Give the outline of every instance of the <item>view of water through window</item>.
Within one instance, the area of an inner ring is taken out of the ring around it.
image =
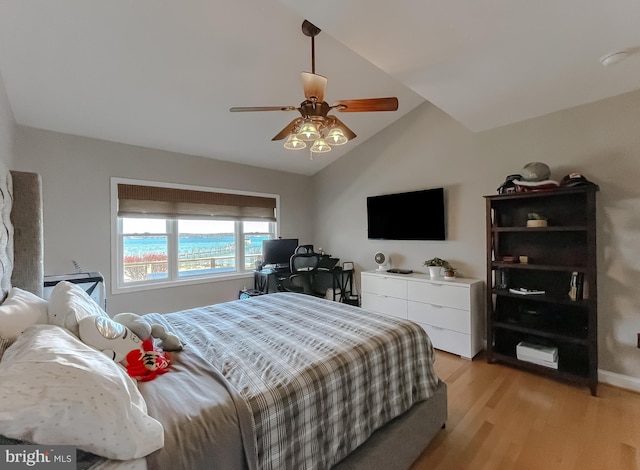
[[[179,277],[196,276],[216,273],[237,271],[236,265],[238,244],[236,238],[234,221],[179,220],[178,225],[178,239],[177,260]],[[166,221],[161,219],[142,219],[124,218],[123,223],[123,254],[125,282],[159,279],[169,278],[169,238]],[[243,222],[244,240],[244,270],[254,269],[256,260],[261,259],[262,241],[271,238],[268,222]]]

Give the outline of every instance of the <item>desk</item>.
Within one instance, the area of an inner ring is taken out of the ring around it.
[[[254,270],[254,289],[266,294],[284,290],[281,280],[289,277],[291,273],[288,268],[280,269],[273,269],[268,268],[260,270]]]
[[[337,267],[330,271],[324,271],[319,270],[318,274],[326,273],[331,275],[331,283],[333,291],[333,299],[334,301],[338,300],[343,303],[350,299],[353,292],[353,277],[354,269],[344,269],[340,267]]]
[[[350,298],[353,292],[353,268],[347,269],[340,267],[336,267],[331,270],[323,270],[321,269],[316,272],[317,282],[320,286],[333,289],[333,300],[336,301],[344,302]],[[266,294],[286,290],[283,285],[283,281],[291,275],[290,269],[270,269],[254,270],[254,289]]]

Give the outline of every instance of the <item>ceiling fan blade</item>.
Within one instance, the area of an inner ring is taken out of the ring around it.
[[[324,95],[327,83],[327,78],[323,76],[311,73],[306,72],[302,72],[302,79],[304,90],[305,98],[309,100],[314,98],[321,102],[324,101]]]
[[[275,136],[272,139],[272,141],[282,140],[283,139],[293,132],[297,125],[300,119],[298,118],[293,120]]]
[[[289,111],[296,110],[296,107],[292,106],[267,106],[263,107],[235,107],[229,108],[230,112],[241,112],[262,111]]]
[[[342,129],[343,133],[348,140],[352,140],[358,136],[350,129],[339,119],[335,116],[332,115],[327,117]]]
[[[396,111],[398,108],[398,99],[395,97],[389,97],[387,98],[355,99],[356,100],[341,100],[334,103],[332,107],[342,112],[360,112],[383,111]]]

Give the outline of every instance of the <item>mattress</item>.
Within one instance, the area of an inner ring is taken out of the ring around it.
[[[150,468],[181,468],[181,458],[188,458],[189,468],[202,468],[213,453],[205,444],[212,434],[207,413],[217,423],[222,422],[208,406],[225,409],[222,420],[229,425],[229,441],[214,444],[231,464],[216,464],[215,468],[239,468],[238,458],[248,469],[323,469],[332,467],[363,443],[379,428],[435,393],[439,381],[433,369],[433,347],[422,329],[412,322],[380,316],[359,308],[295,293],[279,293],[163,315],[145,314],[146,321],[160,324],[181,338],[186,345],[185,350],[174,354],[174,371],[140,387],[152,415],[164,424],[166,437],[165,448],[148,457]],[[167,396],[175,396],[177,404],[166,400]],[[184,421],[185,414],[195,419]],[[231,444],[231,435],[237,444]]]

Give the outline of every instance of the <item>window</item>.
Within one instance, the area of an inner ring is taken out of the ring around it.
[[[261,260],[262,240],[275,238],[277,234],[276,220],[278,196],[187,186],[112,178],[112,211],[114,223],[114,245],[113,280],[114,292],[144,289],[246,275],[254,269],[256,261]]]

